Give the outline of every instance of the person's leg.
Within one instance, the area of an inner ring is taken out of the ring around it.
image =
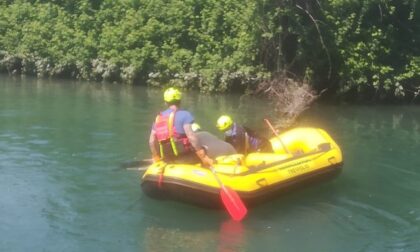
[[[268,139],[264,138],[262,138],[261,141],[262,141],[259,149],[261,153],[262,152],[274,152],[273,148],[272,147],[271,143]]]
[[[215,159],[215,158],[223,155],[227,155],[236,154],[236,151],[232,145],[220,139],[216,136],[210,133],[205,131],[201,131],[196,134],[198,140],[199,146],[204,148],[206,152],[207,156],[208,156],[213,159]]]

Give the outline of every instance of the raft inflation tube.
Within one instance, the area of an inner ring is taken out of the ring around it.
[[[251,153],[247,155],[238,154],[218,157],[214,167],[222,183],[237,192],[241,199],[249,206],[266,201],[278,195],[296,187],[320,180],[331,178],[340,173],[343,164],[342,153],[339,147],[325,130],[317,128],[296,128],[285,132],[269,140],[273,147],[274,153]],[[149,166],[141,179],[141,184],[143,192],[153,198],[175,200],[209,208],[221,208],[222,204],[219,196],[220,187],[210,170],[198,164],[194,165],[186,164],[170,164],[160,161]],[[163,171],[163,182],[159,187],[158,182],[159,176]]]

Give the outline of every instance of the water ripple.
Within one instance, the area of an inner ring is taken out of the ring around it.
[[[368,204],[344,198],[339,199],[343,204],[348,206],[354,210],[357,210],[358,213],[364,213],[366,217],[367,216],[370,216],[375,215],[375,218],[371,219],[376,221],[379,217],[380,218],[386,222],[393,222],[398,225],[406,228],[410,227],[410,222],[406,220],[399,216],[387,211],[384,209],[378,208]]]

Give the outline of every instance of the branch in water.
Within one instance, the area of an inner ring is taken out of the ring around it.
[[[319,96],[324,90],[317,94],[306,81],[299,81],[289,78],[285,74],[281,74],[273,79],[261,82],[258,86],[257,93],[263,94],[268,97],[272,104],[276,115],[274,120],[273,118],[274,125],[276,129],[285,129],[291,127],[296,121],[300,114],[302,114]]]

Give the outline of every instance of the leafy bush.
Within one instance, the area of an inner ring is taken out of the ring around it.
[[[62,76],[76,78],[115,81],[159,86],[176,85],[188,88],[196,88],[206,92],[220,92],[235,90],[255,89],[261,81],[267,80],[279,73],[288,73],[287,78],[308,79],[316,91],[327,89],[326,95],[340,95],[344,97],[363,101],[394,100],[412,100],[417,97],[420,87],[420,30],[419,5],[416,0],[365,0],[361,1],[333,0],[308,1],[279,0],[205,0],[142,1],[138,0],[50,0],[0,0],[0,71],[45,76]]]

